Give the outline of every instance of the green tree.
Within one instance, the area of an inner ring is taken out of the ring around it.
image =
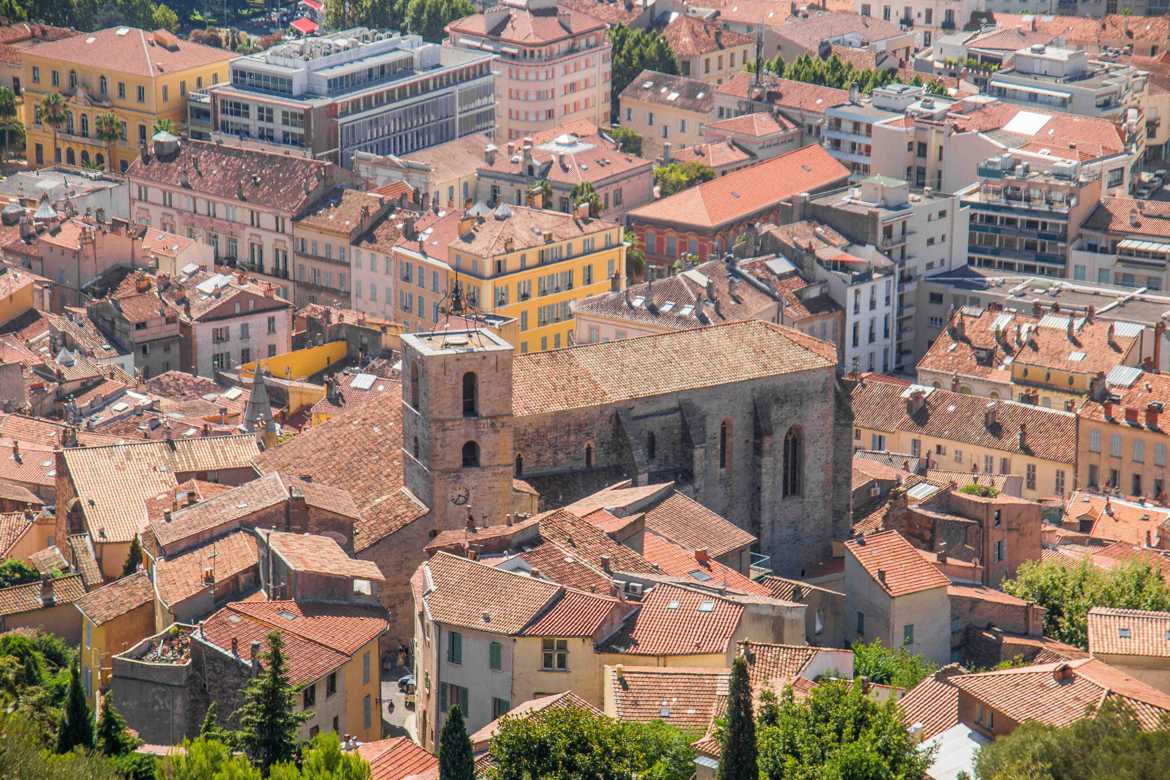
[[[127,558],[124,564],[122,575],[124,577],[136,573],[143,562],[143,557],[142,550],[138,536],[136,534],[132,540],[129,550]],[[99,116],[99,120],[103,117]],[[110,162],[112,166],[112,158]]]
[[[9,587],[36,581],[41,578],[39,571],[25,562],[15,559],[7,559],[0,563],[0,588]]]
[[[618,118],[619,98],[622,91],[644,70],[651,70],[675,75],[680,71],[677,57],[661,35],[655,31],[631,28],[619,23],[610,27],[609,32],[612,48],[611,93],[611,119],[616,122]]]
[[[1170,723],[1165,722],[1156,730],[1144,730],[1129,706],[1120,697],[1108,697],[1094,715],[1059,728],[1032,721],[1022,724],[1009,735],[984,746],[977,755],[974,768],[977,780],[1099,780],[1104,777],[1119,780],[1142,780],[1146,778],[1163,777],[1170,762]]]
[[[141,742],[132,736],[128,730],[125,719],[113,706],[113,692],[107,692],[103,698],[102,704],[96,730],[97,744],[103,754],[113,757],[121,756],[129,753],[135,749]]]
[[[441,731],[438,757],[440,780],[475,780],[475,771],[471,745],[460,708],[456,705],[449,710]]]
[[[75,662],[71,667],[68,694],[57,732],[57,753],[66,753],[78,746],[91,751],[95,745],[95,734],[93,717],[80,681],[80,664]]]
[[[903,723],[896,703],[892,700],[880,703],[862,693],[861,686],[838,680],[829,680],[815,687],[807,700],[796,702],[790,686],[786,687],[777,706],[775,726],[761,726],[758,734],[759,754],[759,776],[762,780],[883,779],[923,777],[932,760],[931,751],[921,752]]]
[[[551,182],[547,179],[542,179],[531,189],[531,194],[534,195],[539,192],[541,199],[541,209],[550,210],[554,208]],[[530,204],[535,201],[529,201]]]
[[[212,701],[209,705],[201,724],[199,733],[199,737],[222,742],[229,742],[227,731],[220,724],[218,718],[218,710],[216,702]]]
[[[15,94],[8,86],[0,86],[0,128],[4,133],[3,145],[5,158],[7,158],[10,140],[9,133],[9,127],[14,124],[19,124],[18,112]]]
[[[113,112],[104,112],[95,116],[95,137],[106,144],[106,158],[107,170],[113,171],[114,162],[113,157],[113,144],[121,137],[120,120]],[[123,570],[123,576],[134,572],[142,560],[141,549],[136,535],[132,542],[129,555]],[[129,568],[133,561],[134,569]]]
[[[746,660],[740,655],[732,664],[729,687],[726,720],[720,739],[721,756],[718,773],[719,780],[753,780],[759,776],[755,723],[752,707],[752,694]]]
[[[591,218],[596,218],[600,216],[602,209],[602,202],[600,197],[596,192],[590,182],[584,181],[574,186],[570,194],[570,203],[573,210],[581,203],[587,202],[589,207],[589,214]]]
[[[643,144],[642,138],[634,129],[623,126],[617,126],[605,132],[618,146],[621,151],[625,153],[641,157]]]
[[[874,639],[870,644],[856,640],[852,646],[854,657],[854,677],[866,677],[870,682],[908,689],[913,687],[935,671],[936,666],[920,656],[911,653],[904,648],[889,649],[878,639]]]
[[[369,765],[355,753],[342,751],[338,736],[332,732],[318,734],[302,758],[300,773],[294,777],[302,777],[306,780],[368,780],[370,773]],[[279,780],[279,775],[274,772],[272,777]],[[290,775],[290,780],[295,776]]]
[[[54,154],[54,160],[58,160],[60,156],[58,140],[58,134],[60,127],[66,123],[68,116],[68,110],[63,97],[58,93],[48,93],[42,99],[40,105],[41,121],[50,127],[52,131]]]
[[[626,229],[623,233],[623,242],[627,245],[626,260],[626,270],[627,280],[632,281],[640,278],[645,269],[646,261],[646,256],[643,246],[633,231]]]
[[[261,780],[263,774],[244,757],[235,755],[224,743],[201,737],[193,741],[184,742],[182,752],[172,754],[162,761],[159,776],[168,780]]]
[[[693,774],[694,753],[689,744],[699,735],[686,733],[665,723],[622,722],[573,707],[549,709],[526,718],[505,718],[488,748],[495,764],[490,776],[495,780],[531,780],[535,778],[552,778],[557,780],[573,778],[626,778],[635,776],[652,780],[688,780]]]
[[[43,748],[43,736],[38,730],[38,725],[14,713],[0,711],[0,771],[0,776],[6,780],[125,780],[112,762],[103,756],[79,751],[57,756]]]
[[[179,18],[176,12],[162,2],[153,6],[151,12],[151,23],[155,29],[164,29],[174,33],[178,32],[179,26]]]
[[[250,759],[266,773],[273,764],[293,760],[297,745],[296,730],[308,715],[296,712],[293,689],[288,678],[282,636],[274,630],[267,635],[268,649],[261,654],[262,671],[253,677],[244,693],[244,701],[237,714],[240,725],[239,739],[241,746]]]
[[[152,136],[161,132],[169,133],[173,135],[177,135],[177,130],[172,120],[165,118],[159,118],[154,121],[151,132]]]
[[[424,39],[439,42],[443,37],[445,28],[450,22],[475,13],[475,8],[471,0],[410,0],[405,6],[402,23],[409,32],[421,35]]]
[[[1093,606],[1161,611],[1170,610],[1170,587],[1161,578],[1159,573],[1147,565],[1137,562],[1106,571],[1084,561],[1076,566],[1068,567],[1052,562],[1045,563],[1029,561],[1019,567],[1015,578],[1003,582],[1002,587],[1007,593],[1037,603],[1045,608],[1045,634],[1060,641],[1087,649],[1087,613]]]
[[[656,167],[654,173],[655,182],[659,185],[660,196],[664,197],[676,193],[692,186],[715,178],[715,173],[712,168],[700,162],[692,160],[681,162],[672,162],[667,165]]]

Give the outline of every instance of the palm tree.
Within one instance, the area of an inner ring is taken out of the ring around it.
[[[54,161],[58,160],[60,156],[58,141],[58,129],[67,122],[68,110],[64,98],[58,93],[48,93],[42,100],[40,105],[42,122],[50,126],[52,130],[54,154]]]
[[[3,156],[1,159],[6,162],[8,160],[10,144],[14,141],[22,141],[26,136],[23,124],[18,118],[13,117],[9,118],[0,118],[0,130],[3,134]]]
[[[173,135],[177,135],[177,131],[172,120],[165,118],[160,118],[155,121],[152,128],[152,135],[162,132],[169,133]]]
[[[106,112],[95,116],[95,137],[106,143],[107,151],[107,170],[112,173],[114,169],[113,150],[113,144],[121,137],[120,122],[117,116],[112,112]]]

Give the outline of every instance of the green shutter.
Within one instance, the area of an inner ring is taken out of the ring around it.
[[[502,669],[502,650],[500,642],[491,642],[489,648],[489,654],[490,668],[493,670],[498,670]]]

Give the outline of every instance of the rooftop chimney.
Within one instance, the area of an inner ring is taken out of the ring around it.
[[[602,569],[607,573],[612,570],[612,559],[610,555],[606,554],[600,557],[600,561]]]
[[[705,565],[710,563],[709,549],[704,547],[694,550],[694,557],[698,563]]]
[[[54,584],[53,575],[50,573],[44,573],[41,577],[41,601],[44,607],[55,605]]]
[[[1017,438],[1018,449],[1022,451],[1027,450],[1026,425],[1025,423],[1021,423],[1018,431]]]

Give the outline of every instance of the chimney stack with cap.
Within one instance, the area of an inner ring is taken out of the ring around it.
[[[699,564],[706,565],[710,563],[709,549],[704,547],[705,548],[699,548],[694,551],[694,555],[695,559]]]
[[[40,593],[42,605],[46,607],[55,605],[54,582],[53,575],[47,572],[41,575],[41,593]]]

